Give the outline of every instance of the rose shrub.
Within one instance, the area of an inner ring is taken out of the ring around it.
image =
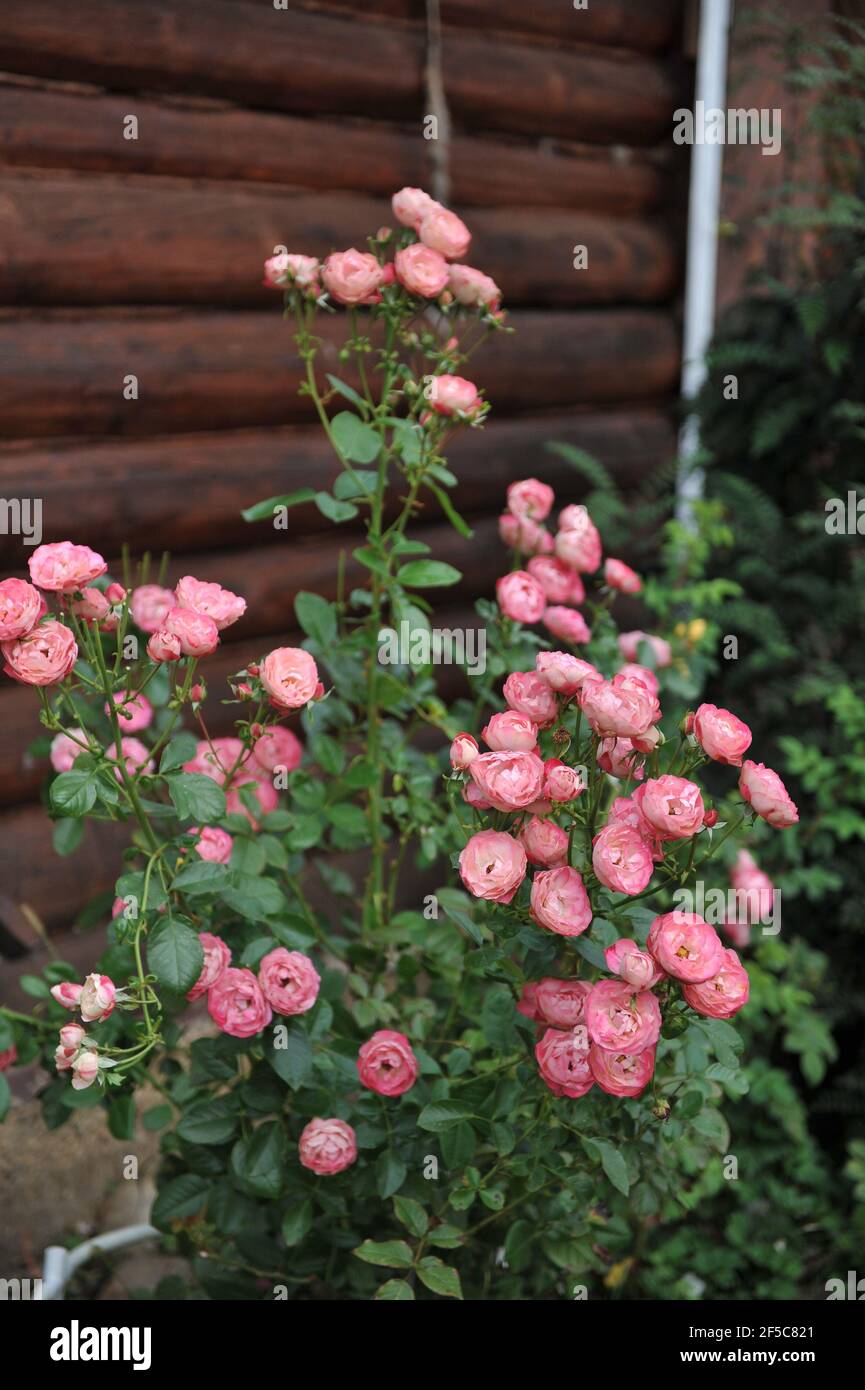
[[[133,1139],[136,1088],[150,1082],[164,1097],[141,1120],[164,1137],[154,1221],[191,1260],[195,1287],[213,1297],[516,1297],[531,1264],[530,1296],[569,1296],[573,1281],[606,1264],[594,1234],[616,1194],[646,1214],[686,1192],[724,1154],[723,1095],[740,1095],[737,1034],[728,1020],[748,1003],[748,971],[711,923],[675,896],[721,874],[717,850],[758,818],[779,829],[795,823],[797,810],[778,775],[749,758],[750,731],[735,714],[706,703],[693,712],[664,694],[689,660],[686,642],[633,630],[618,634],[611,609],[644,585],[626,562],[603,555],[602,537],[584,506],[566,505],[552,530],[553,489],[531,476],[510,486],[500,532],[514,558],[480,611],[492,648],[486,670],[450,711],[438,697],[429,654],[389,667],[379,646],[385,623],[430,636],[433,592],[461,578],[409,532],[423,505],[435,505],[467,540],[472,532],[453,506],[445,449],[455,430],[480,427],[489,409],[474,383],[456,374],[485,335],[506,330],[497,285],[465,264],[471,234],[459,218],[417,189],[402,189],[392,204],[399,227],[325,259],[279,252],[266,263],[266,284],[284,289],[313,404],[341,469],[330,489],[310,487],[251,506],[245,518],[283,526],[286,509],[310,501],[337,526],[359,518],[366,536],[351,552],[368,583],[347,591],[341,561],[336,600],[300,592],[294,606],[304,645],[271,649],[229,678],[235,733],[212,738],[207,723],[207,659],[246,608],[244,598],[187,574],[172,590],[145,570],[113,578],[102,555],[69,541],[37,548],[29,577],[0,583],[5,674],[36,689],[54,776],[47,791],[58,853],[74,854],[88,819],[128,822],[131,839],[114,893],[107,947],[83,983],[60,961],[29,982],[36,1009],[0,1014],[0,1068],[39,1060],[56,1074],[41,1095],[47,1124],[60,1125],[76,1105],[104,1105],[112,1134]],[[315,316],[339,307],[348,317],[341,359],[352,382],[320,372]],[[723,797],[709,796],[696,779],[711,759],[729,778]],[[199,999],[210,1025],[189,1043],[187,1005]],[[747,860],[748,888],[766,891],[754,859]],[[742,950],[741,922],[720,928]]]

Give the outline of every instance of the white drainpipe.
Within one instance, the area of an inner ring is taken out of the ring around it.
[[[681,391],[685,403],[694,399],[706,376],[705,356],[713,331],[715,314],[717,255],[723,144],[694,143],[691,155]],[[701,0],[695,92],[695,100],[703,103],[702,110],[726,109],[728,31],[731,18],[731,0]],[[680,472],[677,484],[677,518],[685,524],[692,525],[694,501],[702,497],[704,481],[702,469],[691,466],[699,445],[698,423],[694,414],[685,419],[679,437]]]

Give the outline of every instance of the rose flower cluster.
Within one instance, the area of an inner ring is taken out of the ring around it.
[[[752,742],[749,728],[733,714],[706,702],[682,721],[679,744],[665,772],[660,770],[662,716],[656,672],[636,662],[642,643],[647,643],[658,668],[671,663],[671,649],[661,638],[637,631],[619,634],[620,668],[608,677],[573,650],[539,651],[534,671],[513,671],[503,684],[505,711],[492,715],[481,734],[486,752],[468,732],[457,735],[449,750],[453,777],[461,780],[463,797],[482,823],[490,815],[495,824],[471,835],[458,858],[462,883],[473,896],[504,907],[565,939],[587,932],[594,914],[593,900],[602,889],[630,898],[650,896],[654,869],[690,840],[692,866],[697,839],[718,822],[717,811],[706,808],[700,787],[687,775],[707,759],[737,767],[743,806],[775,827],[793,826],[799,813],[776,772],[743,757]],[[645,947],[621,938],[604,952],[611,979],[548,978],[525,984],[518,1008],[544,1030],[535,1050],[541,1077],[556,1094],[579,1098],[594,1085],[615,1096],[637,1096],[652,1078],[657,1040],[676,987],[689,1008],[712,1018],[729,1018],[748,1001],[748,976],[735,951],[725,948],[714,927],[697,915],[674,910],[654,917]],[[511,485],[500,534],[528,563],[498,580],[497,597],[504,618],[524,624],[543,623],[551,634],[574,648],[590,640],[589,627],[578,606],[585,601],[584,577],[602,570],[601,539],[584,506],[568,506],[561,512],[555,537],[544,525],[554,505],[553,490],[534,478]],[[641,578],[621,561],[608,557],[602,571],[603,598],[640,592]],[[760,894],[772,886],[749,856],[736,867],[742,886]],[[565,751],[565,758],[542,753],[542,746]],[[526,881],[530,891],[514,901]]]
[[[351,309],[380,305],[387,287],[395,287],[419,307],[433,302],[442,310],[477,309],[491,326],[502,321],[500,289],[487,274],[463,262],[472,238],[463,220],[419,188],[405,187],[392,197],[392,210],[401,230],[382,228],[370,243],[374,250],[361,251],[354,248],[331,253],[323,262],[306,254],[281,252],[266,260],[264,282],[269,287],[291,291],[312,302],[331,303]],[[430,377],[424,393],[426,401],[435,414],[468,420],[479,418],[484,406],[475,383],[447,372]],[[394,248],[393,260],[386,260],[386,251]]]

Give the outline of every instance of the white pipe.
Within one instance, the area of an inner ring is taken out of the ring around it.
[[[715,313],[718,229],[719,222],[723,144],[693,143],[691,159],[681,392],[686,403],[694,399],[706,376],[705,356],[713,331]],[[695,103],[702,102],[701,110],[726,109],[727,52],[732,0],[701,0],[695,92]],[[696,416],[690,415],[684,420],[679,439],[680,472],[677,482],[677,518],[687,525],[692,525],[694,501],[702,497],[704,480],[702,469],[691,466],[700,442]]]
[[[156,1228],[146,1223],[122,1228],[94,1237],[71,1250],[58,1246],[50,1246],[44,1251],[42,1286],[42,1301],[54,1301],[63,1299],[66,1285],[76,1270],[92,1256],[122,1248],[161,1235]]]

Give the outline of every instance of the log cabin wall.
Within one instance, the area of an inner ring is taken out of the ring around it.
[[[433,143],[423,136],[428,30],[424,0],[276,4],[274,0],[43,0],[37,5],[1,0],[0,25],[0,498],[41,498],[44,541],[72,538],[116,559],[123,539],[135,550],[173,551],[171,574],[217,579],[248,598],[248,612],[207,667],[210,686],[290,633],[298,588],[333,592],[338,536],[314,508],[291,511],[289,533],[241,522],[242,507],[338,471],[297,390],[300,365],[276,295],[261,286],[261,263],[277,244],[323,256],[390,221],[389,194],[404,184],[430,186]],[[672,454],[671,410],[680,369],[676,309],[683,259],[682,171],[671,138],[673,109],[687,99],[689,72],[681,61],[679,0],[594,0],[580,11],[567,0],[441,0],[444,87],[452,123],[447,152],[451,202],[475,233],[470,258],[500,283],[516,334],[498,336],[472,371],[493,402],[490,424],[453,448],[459,506],[476,528],[467,543],[431,512],[424,520],[435,554],[459,565],[465,577],[453,600],[464,607],[490,589],[503,561],[495,523],[507,482],[538,470],[570,499],[580,496],[575,474],[540,451],[548,439],[568,439],[595,454],[626,483]],[[6,921],[25,902],[50,926],[68,925],[85,902],[115,880],[121,841],[89,834],[74,859],[57,859],[39,793],[46,767],[25,754],[39,730],[33,693],[4,680],[0,692],[0,861]],[[21,573],[29,553],[16,536],[0,535],[3,574]],[[573,269],[574,246],[588,248],[588,269]],[[124,399],[124,377],[138,380],[138,400]]]

